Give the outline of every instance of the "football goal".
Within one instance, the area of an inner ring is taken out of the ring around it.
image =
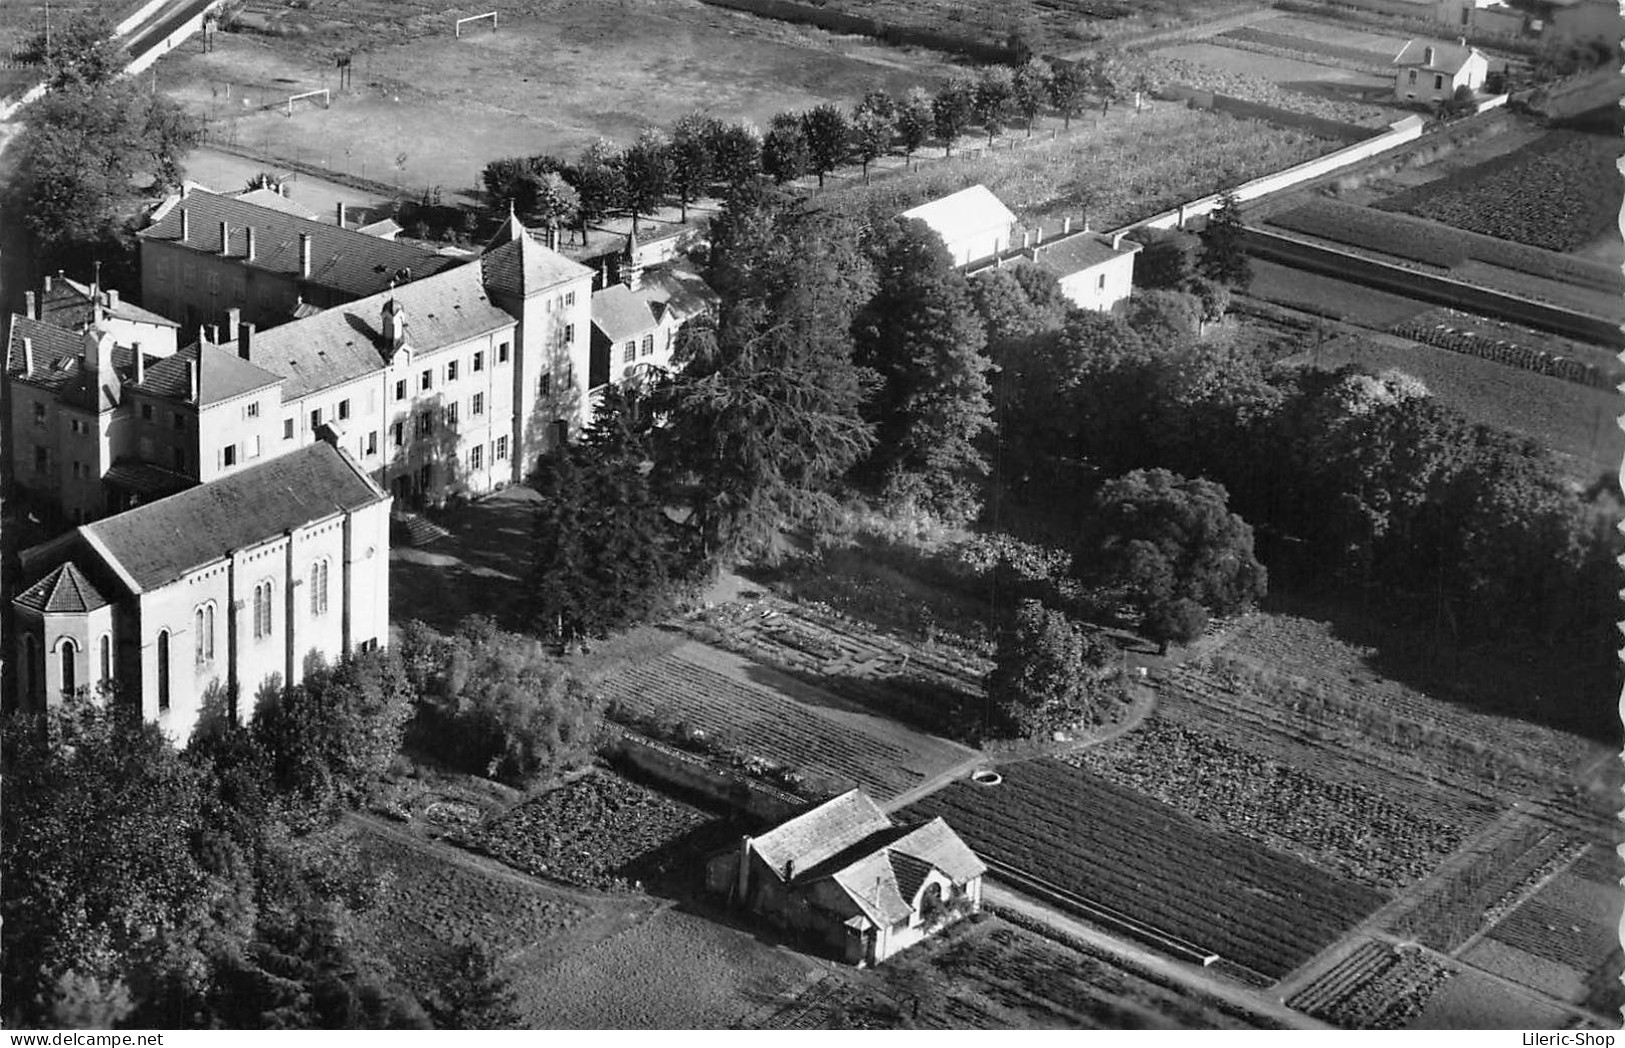
[[[317,105],[325,109],[330,107],[330,100],[329,89],[324,88],[288,96],[286,103],[286,114],[290,118],[294,115],[296,103],[308,103],[300,108],[305,108]]]
[[[497,30],[497,11],[492,11],[487,13],[456,19],[454,26],[454,35],[460,39],[463,30],[466,25],[485,19],[490,19],[490,28],[493,33]]]

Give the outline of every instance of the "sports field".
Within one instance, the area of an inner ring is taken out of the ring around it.
[[[485,23],[469,27],[460,40],[452,35],[452,16],[413,15],[411,33],[380,34],[389,42],[355,51],[350,89],[339,91],[334,44],[356,38],[340,25],[305,34],[223,33],[210,54],[195,40],[157,64],[158,86],[210,118],[212,137],[266,153],[421,190],[435,184],[453,192],[473,185],[486,161],[497,156],[543,152],[573,154],[599,136],[627,144],[646,126],[664,126],[693,109],[765,125],[773,113],[834,101],[849,105],[877,87],[901,94],[913,86],[935,87],[954,68],[944,57],[722,11],[688,0],[625,0],[619,3],[554,4],[546,15],[502,17],[494,34]],[[331,109],[297,107],[291,119],[282,106],[290,94],[326,87],[333,89]]]

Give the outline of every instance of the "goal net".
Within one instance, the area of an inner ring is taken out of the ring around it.
[[[295,112],[296,106],[301,109],[318,107],[325,109],[330,107],[330,100],[329,89],[323,88],[315,90],[288,96],[286,103],[286,115],[291,118]]]
[[[456,19],[454,26],[454,35],[460,38],[465,28],[474,29],[473,24],[488,18],[490,25],[490,30],[494,33],[497,29],[497,11],[492,11],[485,13]]]

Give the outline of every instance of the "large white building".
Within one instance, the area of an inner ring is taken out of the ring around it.
[[[17,696],[21,708],[37,710],[61,701],[63,694],[108,685],[178,742],[187,741],[211,687],[239,704],[232,714],[246,719],[255,696],[268,684],[298,684],[316,659],[328,662],[387,643],[389,599],[389,497],[350,456],[328,443],[316,443],[220,479],[78,528],[22,554],[25,588],[13,601]]]

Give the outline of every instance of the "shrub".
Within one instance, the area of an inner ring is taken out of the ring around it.
[[[1014,620],[1001,637],[992,670],[985,687],[999,718],[997,730],[1028,737],[1083,721],[1100,724],[1112,695],[1103,672],[1115,655],[1114,646],[1095,635],[1085,633],[1064,614],[1033,600],[1022,601]]]

